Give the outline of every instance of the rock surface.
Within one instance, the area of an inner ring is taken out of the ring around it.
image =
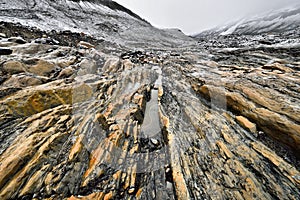
[[[272,53],[260,51],[214,52],[219,61],[208,60],[208,54],[194,50],[174,53],[168,50],[158,51],[125,52],[119,57],[104,53],[99,49],[30,43],[9,45],[16,53],[1,58],[1,86],[0,133],[1,139],[0,164],[0,199],[20,199],[24,198],[51,199],[143,199],[274,199],[298,199],[300,194],[299,163],[295,156],[299,151],[300,142],[299,109],[299,75],[297,59],[281,59],[274,57],[276,49]],[[256,61],[254,66],[243,63],[224,63],[231,54]]]
[[[299,160],[300,144],[300,77],[299,46],[269,45],[258,45],[256,39],[247,36],[209,37],[195,42],[188,48],[178,48],[155,46],[155,40],[148,46],[137,49],[110,43],[100,42],[99,38],[71,32],[52,32],[52,40],[57,42],[35,42],[48,32],[11,23],[3,22],[0,30],[6,33],[0,41],[0,47],[12,49],[12,55],[0,55],[0,199],[183,199],[300,199],[300,164]],[[5,38],[15,36],[11,29],[23,35],[33,34],[25,38]],[[289,40],[290,35],[279,34],[280,41]],[[251,45],[247,46],[242,42],[246,38]]]

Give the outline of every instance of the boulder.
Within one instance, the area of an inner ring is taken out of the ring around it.
[[[44,76],[49,77],[50,75],[58,70],[58,67],[53,63],[46,60],[41,59],[37,61],[36,64],[32,65],[33,66],[28,66],[28,71],[32,73],[40,76]]]
[[[79,64],[80,69],[79,67],[78,75],[93,74],[95,74],[97,71],[97,65],[95,61],[90,59],[83,59]]]
[[[13,61],[8,61],[3,64],[2,70],[6,73],[11,74],[15,74],[25,72],[27,71],[26,66],[22,63],[18,61],[15,61],[11,60]]]

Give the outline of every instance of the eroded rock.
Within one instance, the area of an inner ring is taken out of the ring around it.
[[[242,116],[237,116],[236,119],[239,124],[251,132],[255,134],[257,130],[256,127],[257,126],[253,123],[249,121],[249,120]]]
[[[3,64],[2,69],[5,73],[11,74],[15,74],[25,72],[27,71],[26,66],[22,63],[18,61],[8,61]]]
[[[7,199],[158,199],[299,199],[300,190],[298,153],[300,141],[299,124],[299,83],[298,63],[291,57],[281,60],[276,57],[282,54],[275,49],[259,50],[240,49],[236,50],[221,49],[201,52],[197,49],[171,51],[167,49],[161,50],[126,51],[107,53],[105,49],[98,49],[94,47],[65,47],[45,44],[41,43],[9,44],[14,51],[13,55],[1,56],[0,117],[0,199]]]

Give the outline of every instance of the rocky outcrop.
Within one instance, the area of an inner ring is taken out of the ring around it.
[[[115,51],[111,50],[109,45],[105,48],[98,48],[86,41],[68,47],[59,44],[37,43],[33,40],[24,44],[4,38],[0,44],[13,51],[11,55],[0,56],[1,85],[0,106],[0,199],[203,199],[299,199],[300,187],[299,148],[300,144],[299,109],[299,63],[291,50],[270,47],[266,49],[251,48],[225,49],[210,47],[209,52],[204,49],[204,45],[194,49],[186,50],[163,49],[155,50],[125,51],[121,48]],[[287,56],[283,60],[281,52],[285,52]]]

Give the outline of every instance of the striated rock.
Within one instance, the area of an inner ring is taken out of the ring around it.
[[[256,125],[248,120],[248,119],[242,116],[237,116],[236,119],[239,124],[251,132],[255,134],[257,130],[256,127]]]
[[[76,46],[77,40],[70,47],[37,43],[18,44],[13,42],[5,45],[14,50],[14,54],[1,57],[0,66],[0,199],[185,199],[300,199],[300,167],[299,159],[300,133],[299,62],[296,56],[297,49],[276,48],[269,44],[265,50],[258,47],[241,47],[234,49],[220,48],[231,42],[224,39],[218,40],[221,46],[217,48],[208,41],[202,46],[189,46],[189,48],[165,48],[150,49],[146,46],[138,50],[103,42],[101,48]],[[74,32],[64,32],[59,37],[66,37],[66,41],[73,40]],[[27,34],[39,33],[40,39],[46,33],[28,30]]]
[[[288,67],[286,67],[282,64],[278,63],[274,63],[272,64],[268,64],[263,66],[262,69],[266,69],[274,71],[272,70],[278,70],[282,72],[289,72],[289,73],[293,71]]]
[[[282,95],[275,91],[271,94],[266,88],[265,90],[265,94],[266,95],[262,96],[262,91],[260,92],[261,87],[253,92],[249,91],[249,87],[243,88],[241,92],[253,101],[249,101],[245,98],[239,93],[235,92],[229,92],[223,93],[223,89],[219,87],[205,85],[195,89],[207,98],[216,97],[222,97],[223,101],[227,103],[227,107],[235,112],[242,114],[258,125],[260,129],[271,135],[273,137],[297,150],[299,146],[299,128],[297,123],[298,119],[296,119],[294,114],[298,108],[294,105],[296,101],[288,105],[277,103],[285,100],[278,98]],[[255,104],[266,106],[265,108],[257,107],[256,108]],[[285,109],[281,109],[282,105],[287,107]],[[276,99],[275,93],[278,95]],[[277,101],[274,105],[275,100],[275,98]],[[288,115],[290,119],[286,117]]]

